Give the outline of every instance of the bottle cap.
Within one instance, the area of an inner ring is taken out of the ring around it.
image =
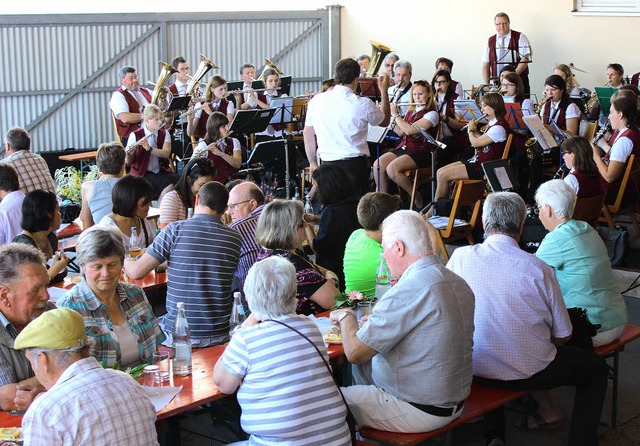
[[[184,302],[178,302],[177,304],[177,308],[180,309],[180,308],[184,308]]]

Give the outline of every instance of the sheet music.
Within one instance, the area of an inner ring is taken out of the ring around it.
[[[462,116],[461,122],[467,122],[480,117],[483,115],[477,103],[473,100],[454,100],[454,113],[460,113]],[[481,122],[486,122],[486,120],[482,120]]]
[[[388,127],[374,126],[369,125],[368,128],[367,142],[378,144],[382,142],[388,131]]]
[[[502,190],[506,190],[513,189],[514,187],[510,179],[505,167],[497,167],[494,172]]]
[[[542,122],[539,116],[535,115],[531,116],[523,116],[522,119],[531,131],[533,135],[544,150],[548,150],[558,145],[552,135]]]

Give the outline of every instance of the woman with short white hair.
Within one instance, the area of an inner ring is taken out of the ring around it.
[[[232,394],[238,389],[237,398],[242,410],[241,423],[244,430],[251,435],[250,441],[238,444],[315,444],[345,446],[351,445],[351,436],[346,420],[346,407],[327,367],[328,355],[320,331],[314,322],[305,316],[296,314],[296,269],[287,259],[273,256],[254,264],[248,272],[244,289],[252,315],[234,335],[214,369],[213,380],[222,392]]]
[[[540,219],[545,227],[550,233],[545,237],[535,255],[554,268],[567,308],[578,307],[586,309],[590,322],[601,325],[596,336],[592,338],[594,347],[612,342],[620,336],[627,321],[627,312],[625,302],[612,277],[612,269],[605,245],[599,235],[588,223],[572,219],[576,196],[572,188],[562,180],[553,180],[542,184],[536,192],[535,199],[539,212]]]

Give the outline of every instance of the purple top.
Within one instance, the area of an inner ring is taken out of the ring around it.
[[[276,255],[284,258],[290,261],[294,266],[296,270],[297,288],[297,295],[298,303],[296,309],[296,314],[301,314],[308,315],[321,313],[330,309],[325,309],[315,302],[309,299],[327,280],[313,264],[302,256],[283,250],[278,249],[274,250],[263,248],[258,257],[257,261]]]

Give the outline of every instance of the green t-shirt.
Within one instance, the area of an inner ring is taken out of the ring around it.
[[[359,229],[354,231],[347,242],[345,249],[344,262],[345,288],[345,292],[354,291],[362,292],[366,296],[375,296],[376,273],[380,260],[380,255],[383,251],[381,244],[365,235],[365,229]]]

